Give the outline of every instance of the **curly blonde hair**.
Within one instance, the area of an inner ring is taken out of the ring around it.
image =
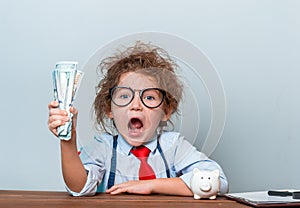
[[[110,89],[118,85],[121,75],[122,75],[128,72],[133,72],[142,73],[151,77],[157,82],[160,88],[166,91],[166,96],[163,105],[164,113],[179,113],[178,109],[179,103],[182,97],[183,86],[175,73],[175,71],[178,67],[165,50],[156,46],[138,41],[135,45],[128,48],[123,51],[120,51],[113,56],[103,59],[98,66],[98,70],[104,75],[103,79],[99,82],[96,88],[97,93],[93,104],[95,117],[96,117],[95,121],[98,129],[111,133],[115,128],[113,124],[107,115],[111,110],[111,104]]]

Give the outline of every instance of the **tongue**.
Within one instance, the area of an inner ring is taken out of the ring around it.
[[[142,123],[139,119],[133,118],[132,120],[131,118],[130,124],[130,128],[134,129],[138,129],[142,128],[143,124]]]

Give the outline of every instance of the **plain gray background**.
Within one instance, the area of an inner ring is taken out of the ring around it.
[[[192,42],[206,54],[214,65],[223,83],[227,102],[227,119],[222,138],[211,157],[221,164],[228,178],[231,192],[241,191],[264,190],[272,188],[291,188],[300,189],[299,141],[300,129],[300,70],[299,48],[300,44],[300,1],[294,0],[193,0],[182,1],[166,0],[139,1],[135,0],[118,1],[74,0],[64,0],[40,1],[36,0],[20,1],[13,0],[7,1],[1,0],[0,5],[0,26],[1,100],[0,104],[1,114],[0,189],[49,190],[64,190],[60,166],[59,141],[52,136],[47,127],[48,103],[52,98],[51,71],[58,60],[77,60],[82,65],[102,46],[116,39],[129,34],[147,31],[164,32],[180,36]]]

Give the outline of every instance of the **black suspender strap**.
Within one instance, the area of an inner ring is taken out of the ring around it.
[[[118,135],[114,135],[116,136],[113,136],[113,146],[111,162],[110,174],[108,180],[107,189],[111,188],[114,184],[115,180],[116,164],[117,158],[117,141]],[[165,164],[167,178],[170,178],[170,171],[168,167],[168,165],[166,159],[162,150],[158,138],[157,143],[157,147],[160,154],[164,162],[164,166]]]
[[[157,142],[157,146],[158,150],[160,153],[165,165],[166,172],[167,178],[170,178],[170,170],[169,170],[167,162],[163,152],[160,145],[159,140],[158,138]]]
[[[116,164],[117,155],[116,153],[117,143],[117,139],[118,135],[115,135],[113,138],[113,148],[111,162],[110,174],[109,176],[107,188],[109,189],[110,188],[114,185],[115,180]]]

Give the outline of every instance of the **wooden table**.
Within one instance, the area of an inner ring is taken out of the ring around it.
[[[174,208],[178,207],[183,208],[203,207],[208,208],[213,207],[236,208],[244,208],[248,206],[239,203],[219,196],[216,200],[194,200],[193,197],[170,196],[162,195],[140,195],[124,194],[118,195],[100,194],[90,197],[73,197],[64,192],[35,191],[18,191],[0,190],[0,208],[16,208],[31,207],[54,208],[91,208],[95,207],[99,208],[106,207],[108,208],[113,207],[125,208],[123,207],[140,208],[148,208],[152,207],[169,208]]]

